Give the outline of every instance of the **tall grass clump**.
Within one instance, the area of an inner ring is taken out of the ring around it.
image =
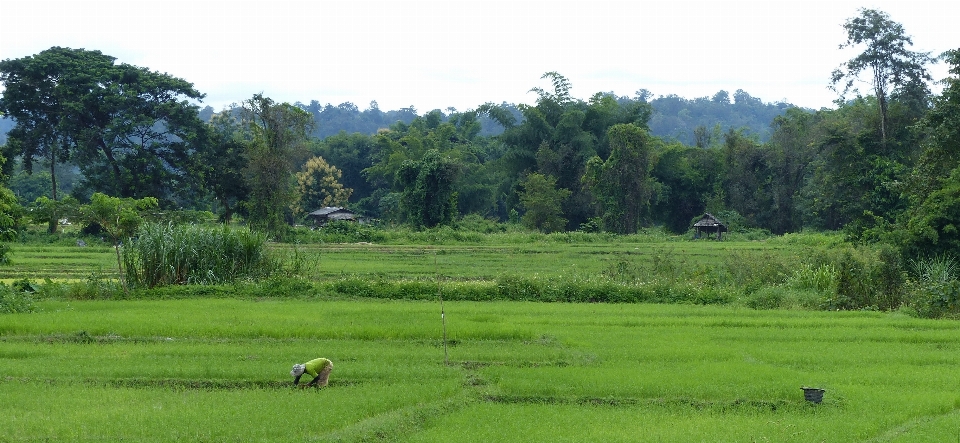
[[[167,285],[196,284],[220,284],[268,276],[279,268],[279,264],[266,253],[264,234],[240,228],[212,227],[151,223],[141,227],[136,238],[124,245],[123,252],[124,271],[130,285],[135,287],[150,288]]]
[[[958,273],[960,269],[956,260],[949,256],[945,255],[940,255],[931,257],[919,259],[910,260],[911,269],[916,277],[922,281],[933,283],[946,283],[957,279]]]
[[[899,308],[903,303],[905,279],[904,272],[899,257],[891,247],[881,247],[871,250],[860,248],[846,248],[824,257],[836,270],[835,278],[836,288],[835,295],[824,302],[824,308],[830,310],[891,310]]]
[[[960,269],[960,265],[953,257],[945,255],[910,260],[910,270],[913,278],[907,304],[921,316],[932,318],[941,317],[951,314],[957,314],[960,309],[960,283],[957,279]]]
[[[803,290],[810,290],[820,292],[832,293],[836,291],[837,268],[832,264],[826,263],[815,267],[810,264],[802,264],[795,269],[793,274],[788,280],[788,285],[794,289]]]

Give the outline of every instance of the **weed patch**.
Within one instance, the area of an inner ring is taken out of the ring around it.
[[[0,314],[29,313],[37,310],[32,289],[30,291],[19,289],[16,284],[12,287],[8,287],[7,285],[0,283]]]

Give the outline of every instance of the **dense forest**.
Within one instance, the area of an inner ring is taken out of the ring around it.
[[[765,103],[741,90],[691,100],[672,95],[655,97],[643,88],[630,98],[600,91],[587,98],[572,97],[570,80],[554,71],[532,80],[535,105],[480,103],[475,109],[420,112],[411,108],[383,112],[374,101],[362,112],[355,104],[280,103],[258,94],[232,108],[218,111],[193,104],[204,96],[188,81],[116,61],[114,57],[94,51],[55,47],[30,57],[0,61],[0,80],[5,88],[0,107],[8,133],[3,145],[5,184],[31,213],[54,217],[63,201],[87,201],[94,192],[129,199],[156,198],[162,208],[212,211],[226,221],[236,219],[278,235],[316,208],[332,205],[346,206],[374,220],[425,228],[452,224],[469,215],[524,225],[545,232],[575,230],[627,233],[658,226],[679,234],[688,231],[692,220],[709,211],[736,229],[764,230],[777,234],[805,230],[843,230],[856,240],[889,242],[908,254],[947,252],[960,243],[954,220],[960,216],[960,173],[955,154],[960,145],[960,51],[949,51],[936,57],[908,49],[913,43],[900,24],[881,11],[864,9],[843,24],[848,38],[839,45],[857,49],[860,54],[823,77],[837,92],[836,109],[801,109],[785,103]],[[941,94],[932,94],[927,66],[941,60],[952,67]],[[862,94],[852,86],[869,83],[869,93]]]
[[[755,136],[760,141],[768,140],[772,132],[770,124],[775,118],[794,106],[788,103],[765,103],[742,90],[736,90],[732,100],[729,92],[721,90],[712,97],[686,99],[673,94],[654,98],[649,91],[642,89],[637,92],[635,97],[619,97],[612,93],[605,94],[616,99],[621,106],[628,106],[635,101],[649,104],[652,109],[652,115],[648,123],[650,134],[664,139],[678,141],[688,145],[709,144],[729,129],[736,129]],[[315,127],[311,135],[322,140],[341,132],[374,135],[380,130],[398,122],[409,124],[418,116],[418,110],[411,108],[382,112],[375,101],[370,103],[368,108],[362,111],[354,104],[349,102],[335,106],[330,104],[322,105],[314,99],[308,106],[298,102],[294,105],[314,115]],[[478,119],[480,126],[479,135],[488,137],[502,134],[506,128],[495,120],[482,114]],[[500,107],[511,114],[516,122],[523,122],[523,114],[517,104],[502,103]],[[216,111],[208,106],[200,111],[201,120],[208,121]],[[433,110],[441,113],[441,121],[446,122],[457,110],[450,108],[445,111]]]

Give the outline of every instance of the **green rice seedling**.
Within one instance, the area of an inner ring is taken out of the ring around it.
[[[37,279],[41,280],[46,278],[59,281],[69,281],[82,279],[90,273],[102,270],[112,273],[111,276],[116,276],[116,260],[113,249],[109,247],[91,244],[81,247],[74,244],[20,244],[10,253],[11,263],[0,267],[0,278],[13,280],[24,278]]]
[[[879,312],[760,311],[724,306],[517,302],[445,302],[449,359],[445,358],[438,301],[253,299],[186,299],[182,300],[38,301],[36,313],[0,315],[0,429],[27,440],[202,440],[436,441],[489,439],[494,441],[637,440],[680,441],[911,441],[910,437],[949,442],[960,420],[955,411],[960,399],[952,388],[960,372],[959,326],[954,322],[926,320]],[[336,361],[330,386],[322,390],[294,390],[288,372],[292,363],[323,355]],[[800,386],[825,388],[822,404],[805,402]]]
[[[315,439],[404,407],[413,407],[424,402],[443,400],[456,385],[429,383],[421,383],[365,384],[332,388],[317,392],[254,388],[248,389],[214,389],[119,387],[66,383],[20,382],[0,382],[7,404],[16,406],[19,412],[4,410],[4,417],[0,419],[6,435],[30,440],[87,441],[116,441],[125,440],[154,442],[177,441],[301,441]]]

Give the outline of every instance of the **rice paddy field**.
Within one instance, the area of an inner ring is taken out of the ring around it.
[[[808,254],[810,249],[804,236],[784,237],[771,241],[692,242],[640,237],[613,237],[599,241],[556,240],[536,234],[528,236],[505,236],[487,235],[479,241],[442,244],[303,243],[297,244],[270,244],[269,248],[285,256],[299,254],[312,268],[307,278],[320,280],[345,276],[405,279],[434,278],[438,275],[456,279],[492,279],[504,274],[535,275],[546,277],[595,276],[627,263],[661,268],[672,267],[714,265],[720,261],[735,262],[732,266],[742,265],[744,261],[776,262],[797,260]],[[12,244],[11,264],[0,266],[0,279],[28,278],[33,279],[82,280],[95,272],[110,277],[117,277],[117,265],[114,249],[106,243],[91,241],[84,246],[77,246],[71,239],[55,243]]]
[[[894,312],[756,310],[730,305],[683,305],[347,299],[332,295],[309,298],[201,298],[134,300],[41,299],[33,313],[0,314],[0,442],[43,441],[241,441],[438,442],[442,441],[785,442],[960,442],[960,324],[954,320],[925,320]],[[455,245],[448,247],[353,245],[304,246],[318,269],[311,277],[320,280],[337,276],[413,278],[443,275],[447,280],[480,279],[502,272],[536,272],[546,275],[596,275],[626,261],[686,263],[710,262],[723,250],[734,257],[803,256],[796,245],[728,242],[691,244],[547,245]],[[90,254],[91,249],[65,245],[28,249],[15,245],[5,278],[83,279],[88,272],[111,272],[112,247],[74,263],[70,254]],[[328,388],[294,389],[290,366],[317,357],[329,357],[335,364]],[[824,389],[821,403],[806,401],[801,386]],[[57,265],[38,256],[63,257]]]
[[[0,441],[675,441],[887,442],[956,441],[960,434],[960,349],[958,324],[879,313],[760,311],[710,306],[579,304],[503,302],[445,303],[446,348],[439,304],[419,301],[328,301],[170,300],[166,301],[44,301],[37,313],[0,316]],[[321,390],[293,388],[289,367],[321,355],[336,363],[329,387]],[[801,386],[825,388],[821,404],[805,401]]]
[[[118,276],[115,250],[110,246],[105,244],[80,247],[73,244],[13,244],[10,264],[0,266],[0,280],[11,280],[21,278],[40,280],[49,279],[61,281],[72,281],[84,279],[95,273],[101,273],[114,277]]]

